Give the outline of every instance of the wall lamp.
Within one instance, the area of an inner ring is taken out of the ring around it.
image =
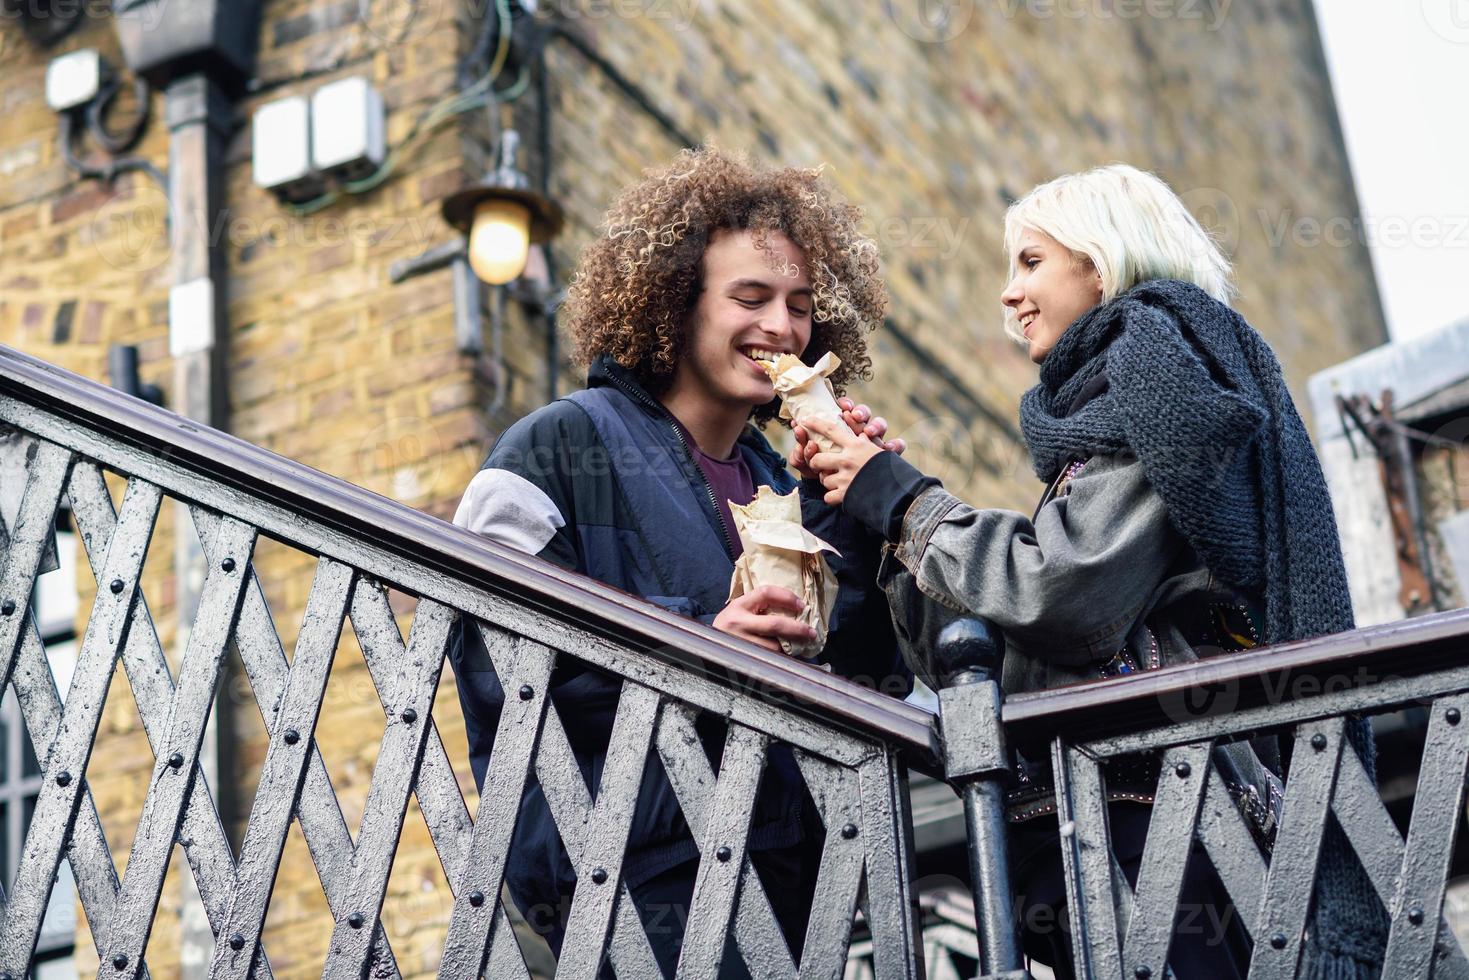
[[[445,198],[441,208],[445,221],[466,235],[469,262],[476,275],[490,285],[504,285],[518,278],[525,269],[530,245],[547,243],[558,233],[563,223],[562,209],[553,201],[531,189],[530,179],[517,166],[519,135],[514,129],[505,129],[499,141],[498,166],[479,182]]]
[[[463,353],[480,354],[485,350],[482,320],[486,284],[494,287],[489,316],[496,395],[487,410],[492,417],[504,404],[508,393],[502,344],[506,307],[511,299],[547,321],[547,388],[555,398],[557,361],[554,311],[565,294],[555,289],[552,260],[545,246],[561,229],[564,217],[560,206],[535,189],[519,165],[520,134],[512,127],[504,126],[496,143],[492,168],[481,180],[447,197],[440,205],[441,216],[462,236],[390,265],[389,278],[394,284],[447,266],[452,272],[456,345]],[[539,102],[542,155],[548,155],[545,132],[548,112],[544,90],[545,66],[534,64],[543,36],[524,15],[536,9],[528,0],[502,0],[495,4],[497,16],[485,18],[475,45],[460,65],[457,91],[429,113],[436,120],[478,108],[512,102],[525,91],[533,70],[540,78]],[[493,83],[509,66],[519,67],[519,81],[498,89]]]

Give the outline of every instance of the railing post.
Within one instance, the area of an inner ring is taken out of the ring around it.
[[[1010,766],[1001,723],[1001,694],[993,675],[999,664],[999,647],[990,625],[977,618],[963,618],[950,623],[940,634],[934,660],[943,666],[943,686],[939,693],[941,727],[946,779],[963,793],[982,977],[986,980],[1029,980],[1029,973],[1024,969],[1015,919],[1007,850],[1004,787]]]

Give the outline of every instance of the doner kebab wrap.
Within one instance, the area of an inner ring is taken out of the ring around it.
[[[734,599],[767,584],[787,588],[803,599],[804,607],[797,619],[813,628],[817,634],[814,640],[803,644],[780,639],[783,653],[803,659],[812,659],[823,650],[827,636],[829,619],[838,591],[837,581],[821,552],[836,553],[835,549],[805,529],[802,524],[799,489],[782,496],[767,486],[760,486],[755,498],[747,505],[730,504],[736,530],[745,550],[735,565],[729,599]]]
[[[785,354],[759,362],[771,380],[775,391],[781,399],[780,417],[798,424],[810,417],[820,417],[845,426],[831,383],[827,378],[840,367],[841,361],[833,352],[827,352],[813,365],[806,365],[795,355]],[[824,452],[835,451],[837,447],[826,438],[810,432],[810,436]]]

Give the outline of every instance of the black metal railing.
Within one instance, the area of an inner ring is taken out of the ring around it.
[[[1176,931],[1180,888],[1191,855],[1206,854],[1252,944],[1249,977],[1301,976],[1330,824],[1337,826],[1389,923],[1382,977],[1469,978],[1469,963],[1443,911],[1464,811],[1469,734],[1469,609],[1397,623],[1010,698],[1001,707],[986,678],[983,625],[959,621],[981,670],[943,693],[944,737],[950,777],[967,796],[983,965],[986,976],[1023,976],[1011,896],[1027,883],[1011,880],[1001,854],[978,843],[1001,838],[1005,805],[992,787],[1008,780],[1009,755],[1000,744],[1049,761],[1057,793],[1058,844],[1062,853],[1075,975],[1083,977],[1163,978]],[[1425,705],[1429,716],[1408,833],[1401,833],[1346,732],[1352,720]],[[1135,888],[1118,865],[1109,820],[1106,767],[1124,756],[1154,759],[1157,783]],[[1222,745],[1277,736],[1289,765],[1277,800],[1251,799],[1217,749]],[[1258,832],[1261,812],[1274,824],[1269,839]]]
[[[558,976],[594,978],[607,958],[619,977],[656,976],[649,944],[620,873],[644,762],[661,760],[701,853],[679,975],[712,976],[728,936],[754,977],[924,976],[924,914],[936,924],[930,955],[978,956],[985,977],[1024,977],[1006,843],[1005,799],[1014,751],[1051,761],[1077,976],[1166,977],[1183,865],[1200,849],[1208,855],[1253,944],[1251,976],[1294,977],[1302,962],[1325,833],[1333,818],[1391,923],[1384,977],[1469,977],[1469,966],[1443,916],[1469,760],[1469,610],[1002,700],[992,676],[1000,653],[983,623],[960,620],[940,640],[951,683],[940,693],[940,717],[727,636],[7,348],[0,347],[0,421],[31,446],[19,513],[0,536],[0,685],[16,692],[44,779],[14,885],[0,909],[0,977],[26,975],[59,861],[69,861],[106,977],[138,977],[173,847],[182,847],[216,941],[210,977],[272,976],[262,932],[288,828],[298,822],[332,913],[324,977],[400,976],[381,913],[408,803],[417,797],[453,899],[439,976],[528,977],[528,969],[500,896],[521,790],[534,772],[578,874]],[[790,745],[827,831],[803,953],[793,957],[745,849],[756,788],[772,742]],[[478,629],[502,682],[526,694],[505,706],[476,815],[469,814],[432,712],[451,628]],[[381,700],[385,728],[355,843],[314,736],[340,635],[349,621]],[[270,739],[237,859],[198,761],[205,724],[228,649],[237,650]],[[131,687],[155,762],[124,874],[119,880],[86,775],[108,693],[119,664]],[[907,770],[945,777],[965,799],[977,944],[954,933],[968,903],[915,895]],[[56,689],[28,603],[65,498],[98,586],[66,698]],[[171,498],[190,516],[209,567],[179,667],[171,673],[150,615],[142,569],[161,507]],[[1346,735],[1348,717],[1371,716],[1413,704],[1431,709],[1409,831],[1401,834]],[[594,795],[578,767],[546,683],[556,664],[583,663],[624,679],[605,768]],[[1293,745],[1272,843],[1261,841],[1218,759],[1218,746],[1269,735]],[[1119,872],[1110,835],[1106,782],[1109,761],[1141,753],[1159,767],[1149,830],[1135,887]],[[252,556],[261,536],[316,558],[315,577],[289,661]],[[729,722],[717,772],[693,730],[700,713]],[[389,593],[417,600],[406,641]],[[106,474],[126,481],[116,506]]]
[[[45,779],[0,927],[0,974],[26,974],[58,863],[70,861],[101,960],[99,977],[144,977],[143,958],[173,847],[182,846],[216,940],[211,977],[272,976],[262,932],[287,829],[298,820],[334,918],[323,977],[399,976],[380,914],[409,798],[416,795],[454,899],[439,976],[526,977],[527,967],[500,896],[521,790],[534,770],[578,876],[557,976],[593,978],[607,956],[619,977],[656,976],[651,948],[620,872],[639,785],[650,755],[662,763],[702,854],[679,971],[690,978],[715,973],[728,932],[755,977],[841,976],[858,907],[871,934],[877,977],[918,977],[922,972],[906,791],[907,768],[938,772],[937,732],[931,714],[686,620],[290,461],[9,349],[0,348],[0,421],[31,442],[21,511],[6,535],[0,581],[0,684],[15,687]],[[774,741],[790,745],[826,829],[815,897],[799,964],[792,956],[745,849],[756,788]],[[433,706],[451,628],[463,620],[479,630],[501,681],[522,693],[503,710],[477,814],[470,818],[434,721]],[[383,704],[385,729],[354,844],[313,736],[340,634],[349,621]],[[239,858],[235,860],[198,761],[206,718],[230,647],[238,650],[270,738]],[[123,878],[118,880],[86,775],[113,675],[122,664],[156,760]],[[27,602],[65,495],[98,584],[67,697],[56,690]],[[166,498],[187,507],[209,567],[176,677],[169,670],[144,597],[143,563]],[[581,774],[547,686],[554,665],[572,660],[624,678],[611,743],[595,797]],[[289,663],[251,556],[262,535],[316,557],[316,574]],[[716,773],[693,729],[700,713],[726,718],[728,733]],[[406,643],[395,619],[390,590],[417,599]],[[126,494],[115,509],[106,474],[126,477]]]

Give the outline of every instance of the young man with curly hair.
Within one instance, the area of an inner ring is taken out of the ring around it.
[[[791,352],[810,362],[833,350],[843,363],[832,379],[837,389],[869,369],[865,334],[881,322],[886,301],[875,245],[856,231],[860,212],[835,198],[816,170],[759,171],[718,150],[689,151],[627,190],[609,212],[605,233],[584,251],[563,315],[580,360],[589,366],[588,387],[524,417],[503,434],[463,497],[455,523],[775,651],[781,639],[807,641],[815,635],[794,617],[801,603],[794,593],[769,586],[727,602],[733,564],[741,551],[728,504],[750,502],[760,485],[788,493],[798,482],[756,427],[775,416],[772,382],[752,355]],[[897,654],[885,601],[874,585],[881,540],[822,501],[823,490],[796,449],[789,461],[802,476],[803,521],[841,553],[830,561],[841,585],[822,659],[836,671],[902,697],[911,681]],[[673,976],[700,856],[656,755],[643,781],[622,869],[664,973]],[[748,842],[793,954],[803,942],[822,834],[788,747],[775,746],[770,752]],[[558,954],[576,878],[538,785],[532,784],[522,803],[506,876],[512,897]],[[603,765],[621,685],[617,678],[567,663],[553,675],[552,696],[588,780]],[[464,630],[454,660],[477,783],[483,781],[504,696],[475,630]],[[852,430],[881,441],[887,424],[843,399]],[[707,717],[699,725],[712,759],[720,755],[724,727]],[[720,976],[747,976],[731,944]]]

